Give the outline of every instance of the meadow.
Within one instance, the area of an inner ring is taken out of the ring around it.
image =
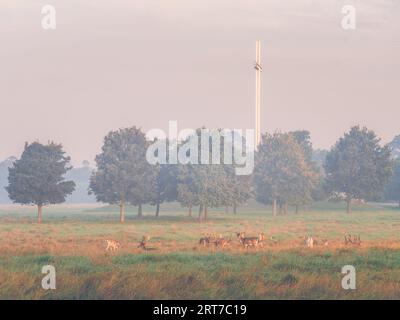
[[[64,205],[45,207],[44,212],[44,222],[40,225],[36,223],[36,212],[34,207],[0,206],[0,299],[400,299],[400,210],[379,205],[357,205],[351,214],[344,213],[344,204],[324,202],[315,204],[295,215],[292,210],[286,215],[272,216],[270,208],[254,204],[240,208],[237,214],[227,213],[222,209],[209,211],[209,221],[198,223],[195,209],[191,218],[185,210],[174,204],[164,204],[159,218],[155,220],[153,207],[144,207],[144,217],[137,219],[136,208],[128,208],[126,221],[123,225],[118,222],[118,207],[91,205]],[[235,237],[240,230],[251,236],[263,231],[267,237],[264,247],[243,249]],[[216,233],[232,239],[231,246],[223,248],[198,246],[199,238],[207,233]],[[353,265],[357,272],[357,290],[343,290],[341,284],[342,277],[341,268],[346,265]],[[41,288],[42,266],[49,264],[56,268],[57,290],[45,290]],[[318,239],[327,238],[328,246],[305,247],[301,237],[311,235]],[[345,233],[360,234],[362,246],[350,246],[343,243]],[[122,246],[117,252],[105,252],[105,239],[118,240]],[[151,236],[147,251],[136,247],[143,235]],[[271,236],[278,241],[270,241]]]

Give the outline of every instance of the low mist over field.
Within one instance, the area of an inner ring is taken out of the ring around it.
[[[146,307],[147,314],[161,319],[166,316],[190,317],[189,301],[164,301],[191,299],[209,315],[216,315],[214,300],[223,308],[225,299],[233,315],[246,319],[256,312],[246,300],[307,300],[400,299],[400,0],[236,0],[169,0],[67,0],[1,0],[0,5],[0,110],[2,122],[0,128],[0,300],[92,299],[123,300],[160,300],[148,304],[129,302],[130,314]],[[114,316],[118,307],[104,307]],[[306,305],[308,316],[314,312],[313,306]],[[271,310],[270,305],[262,308],[262,315]],[[278,307],[280,312],[299,309]],[[227,307],[219,315],[229,314]]]

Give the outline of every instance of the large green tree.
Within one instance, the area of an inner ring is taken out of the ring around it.
[[[36,205],[38,209],[38,222],[42,223],[42,207],[49,204],[56,204],[64,202],[67,195],[71,194],[75,188],[75,183],[72,181],[65,181],[64,175],[72,168],[69,164],[71,158],[66,156],[61,144],[57,144],[52,142],[46,145],[35,142],[31,144],[26,143],[25,147],[20,159],[15,161],[9,169],[8,184],[6,188],[10,199],[15,203]]]
[[[127,202],[138,207],[138,215],[142,216],[142,205],[149,202],[154,199],[155,173],[154,167],[149,164],[146,159],[146,150],[149,144],[144,133],[138,128],[132,127],[112,131],[105,137],[101,153],[96,156],[96,161],[97,169],[93,173],[90,180],[90,187],[89,192],[95,194],[97,201],[113,204],[118,204],[120,207],[120,222],[125,222],[125,209]]]
[[[277,204],[286,212],[288,204],[299,204],[310,199],[312,191],[316,183],[316,174],[313,167],[310,164],[301,145],[297,141],[293,134],[287,133],[274,133],[273,135],[265,134],[262,138],[262,142],[256,154],[254,174],[254,180],[256,197],[257,201],[267,204],[272,204],[273,208],[273,214],[277,215]]]
[[[187,156],[197,162],[190,161],[186,164],[180,164],[178,167],[178,201],[183,205],[189,207],[190,214],[193,205],[199,205],[199,220],[208,220],[208,208],[223,206],[226,200],[226,195],[229,191],[229,180],[222,164],[212,164],[212,156],[213,154],[211,134],[204,143],[205,148],[201,149],[202,140],[201,130],[206,128],[198,129],[182,143],[180,146],[184,151],[185,145],[190,144],[191,139],[197,142],[198,151],[195,155],[189,154],[195,150],[188,149]],[[209,164],[204,164],[204,159],[208,157]],[[217,147],[220,146],[220,142],[217,142]],[[202,151],[205,154],[202,156]]]
[[[328,191],[337,197],[343,197],[347,204],[347,213],[351,213],[351,205],[352,199],[370,199],[380,195],[385,185],[392,173],[393,163],[389,146],[381,146],[380,141],[375,132],[364,127],[354,126],[342,137],[335,144],[327,155],[324,167],[326,175],[326,186]]]

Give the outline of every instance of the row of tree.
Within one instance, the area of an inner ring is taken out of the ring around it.
[[[93,193],[99,202],[120,205],[120,221],[124,222],[126,205],[130,204],[138,207],[138,215],[142,216],[142,205],[147,204],[155,205],[158,218],[161,204],[165,202],[177,201],[187,208],[190,217],[195,206],[199,208],[198,215],[199,220],[207,219],[209,208],[220,207],[232,208],[235,214],[238,206],[244,205],[253,195],[258,202],[272,205],[274,215],[287,213],[289,205],[295,207],[295,211],[314,200],[333,198],[345,200],[347,204],[347,212],[351,212],[352,199],[378,199],[386,187],[395,199],[400,199],[400,166],[394,163],[389,146],[380,146],[380,140],[373,131],[356,126],[338,140],[328,153],[323,165],[316,163],[310,138],[309,131],[299,131],[284,133],[264,134],[255,156],[255,166],[253,174],[249,176],[240,176],[235,174],[236,164],[166,164],[150,165],[146,159],[146,151],[151,143],[140,129],[133,127],[110,132],[104,139],[101,153],[96,156],[96,170],[91,174],[89,193]],[[66,197],[74,191],[76,184],[72,181],[65,181],[65,173],[71,169],[69,157],[65,155],[61,145],[52,142],[45,145],[36,142],[26,145],[20,159],[16,160],[9,169],[9,173],[7,191],[12,202],[23,204],[35,204],[38,208],[38,222],[42,221],[42,209],[44,205],[64,202]],[[220,157],[224,159],[224,142],[221,138]],[[201,147],[195,155],[201,159]],[[201,139],[200,129],[195,133]],[[208,152],[208,156],[212,159],[212,152]],[[209,143],[211,151],[211,137]]]
[[[158,217],[160,210],[160,205],[165,202],[177,201],[189,209],[189,215],[192,215],[192,207],[199,206],[199,219],[207,219],[209,207],[232,206],[236,211],[236,207],[250,198],[252,190],[251,177],[239,177],[234,174],[235,164],[227,165],[164,164],[154,165],[149,164],[146,158],[146,151],[152,142],[147,140],[144,133],[139,129],[135,127],[112,132],[105,137],[102,151],[96,158],[97,169],[93,174],[90,181],[90,192],[94,193],[98,201],[113,204],[118,204],[120,208],[120,221],[124,223],[125,215],[125,208],[127,203],[138,206],[138,215],[142,216],[142,204],[156,205],[156,216]],[[202,157],[201,142],[201,132],[199,128],[195,133],[200,141],[197,155],[199,164]],[[224,158],[224,142],[221,138],[220,145],[220,157]],[[210,136],[208,155],[211,163],[212,156],[211,147],[212,141]],[[187,140],[180,143],[185,144]]]

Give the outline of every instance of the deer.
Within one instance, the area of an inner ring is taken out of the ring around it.
[[[313,236],[301,236],[298,238],[302,239],[301,244],[302,245],[304,245],[309,248],[312,248],[319,243],[318,242]]]
[[[317,245],[317,240],[315,239],[311,236],[303,236],[299,237],[302,239],[302,245],[303,243],[306,247],[310,248],[313,248],[314,245]]]
[[[211,243],[216,243],[216,242],[218,239],[217,235],[215,234],[206,234],[206,236],[200,238],[199,243],[201,245],[206,246],[210,244]],[[219,235],[219,239],[221,239],[222,237],[222,235]]]
[[[222,248],[226,246],[229,246],[231,242],[231,239],[226,239],[221,237],[217,239],[216,238],[215,245],[217,247],[222,247]]]
[[[308,236],[305,241],[305,245],[309,248],[313,248],[314,244],[314,240],[312,236]]]
[[[245,247],[246,249],[250,246],[254,246],[255,247],[259,245],[260,243],[262,247],[262,243],[264,240],[264,236],[261,232],[258,236],[259,237],[245,237],[245,234],[242,232],[238,233],[237,232],[237,236],[241,245]]]
[[[119,249],[121,245],[120,244],[119,242],[114,240],[110,240],[106,239],[105,241],[107,246],[106,247],[106,251],[115,251]]]
[[[141,241],[140,242],[138,246],[138,248],[143,248],[141,249],[147,250],[147,246],[146,248],[147,243],[150,239],[150,236],[143,236]]]
[[[320,242],[320,244],[324,246],[328,246],[329,244],[329,243],[328,239],[322,239]]]
[[[344,236],[344,241],[345,245],[361,245],[361,242],[360,235],[354,235],[348,234]]]
[[[329,244],[329,243],[328,239],[321,239],[314,237],[313,238],[313,245],[316,246],[328,246]]]

